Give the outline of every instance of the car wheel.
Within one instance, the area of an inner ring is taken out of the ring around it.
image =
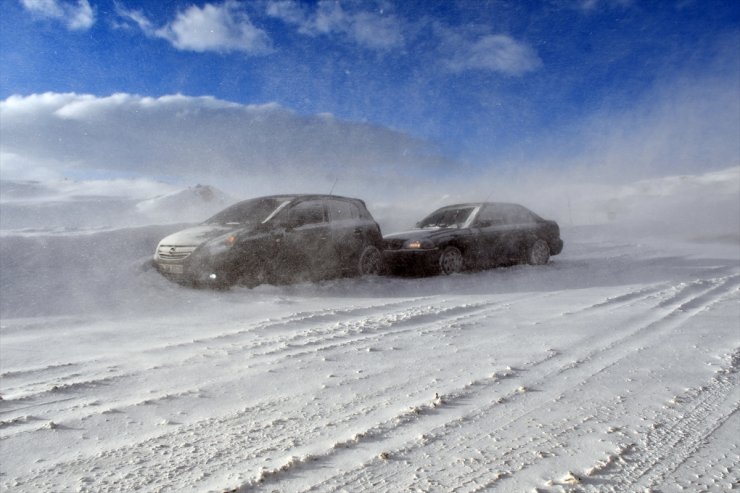
[[[359,258],[358,265],[358,273],[360,276],[371,275],[376,275],[380,274],[382,266],[382,257],[379,249],[374,246],[370,245],[364,248]]]
[[[528,247],[526,258],[529,265],[544,265],[549,261],[550,255],[550,250],[547,242],[541,239],[538,239]]]
[[[440,273],[447,275],[460,272],[463,267],[463,257],[461,252],[457,247],[449,246],[444,249],[441,255],[439,261]]]

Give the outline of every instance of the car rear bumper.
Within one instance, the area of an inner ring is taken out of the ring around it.
[[[561,253],[564,245],[564,243],[562,239],[558,238],[558,239],[554,240],[549,244],[550,248],[550,254],[553,255],[557,255]]]

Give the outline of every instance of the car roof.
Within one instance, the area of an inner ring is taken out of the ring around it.
[[[327,199],[337,199],[358,202],[365,206],[365,202],[361,199],[337,195],[323,194],[279,194],[277,195],[273,195],[257,197],[246,199],[243,201],[252,200],[268,199],[283,200],[298,200],[296,199],[304,200]]]
[[[465,203],[449,205],[438,208],[437,210],[452,208],[474,207],[485,206],[494,206],[517,207],[524,207],[519,204],[512,203],[498,202],[473,202],[469,203]]]

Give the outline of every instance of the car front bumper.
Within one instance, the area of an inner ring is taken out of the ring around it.
[[[409,249],[383,250],[383,256],[384,262],[391,274],[398,274],[421,275],[439,270],[439,260],[441,253],[437,247],[432,249]]]
[[[180,284],[206,286],[211,286],[215,287],[229,284],[229,270],[225,268],[225,263],[192,256],[180,261],[170,261],[161,259],[156,256],[154,258],[154,265],[159,272],[165,277],[170,280]]]

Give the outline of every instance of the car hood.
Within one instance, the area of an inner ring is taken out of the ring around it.
[[[160,242],[161,245],[183,246],[197,246],[209,240],[232,232],[244,230],[244,225],[238,225],[202,224],[197,226],[189,228],[179,231],[164,238]]]

